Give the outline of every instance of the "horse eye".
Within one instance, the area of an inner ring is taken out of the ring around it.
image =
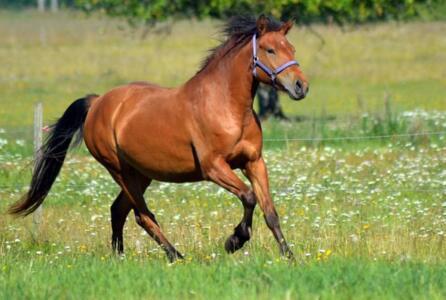
[[[267,51],[267,53],[274,54],[275,54],[275,53],[274,49],[270,48],[268,48]]]

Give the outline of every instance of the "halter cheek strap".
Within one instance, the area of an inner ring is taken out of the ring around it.
[[[285,63],[276,68],[277,69],[272,70],[260,61],[257,55],[257,47],[256,42],[257,36],[255,33],[252,38],[253,58],[253,76],[257,78],[257,72],[256,70],[258,66],[261,69],[268,75],[272,82],[274,84],[278,74],[279,74],[286,69],[291,66],[295,65],[299,66],[299,64],[296,60],[292,60]]]

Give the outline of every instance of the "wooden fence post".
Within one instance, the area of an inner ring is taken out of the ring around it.
[[[36,162],[41,154],[42,155],[40,150],[42,146],[42,142],[43,120],[43,107],[41,102],[35,103],[34,112],[34,155]],[[42,205],[33,213],[33,222],[36,228],[37,232],[42,220]]]

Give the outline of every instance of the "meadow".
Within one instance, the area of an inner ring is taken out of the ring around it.
[[[311,92],[306,100],[296,103],[281,95],[285,113],[294,118],[293,122],[265,121],[265,156],[269,169],[272,191],[284,233],[297,257],[295,263],[282,259],[259,210],[255,214],[252,240],[232,256],[224,252],[223,243],[243,215],[241,204],[230,194],[210,183],[172,184],[154,182],[146,193],[146,200],[168,237],[185,256],[185,260],[169,265],[161,249],[135,224],[133,216],[128,217],[124,237],[126,256],[111,256],[109,207],[119,190],[104,169],[91,158],[82,147],[69,155],[60,176],[45,203],[42,223],[36,227],[32,218],[16,219],[6,215],[6,208],[26,191],[32,167],[32,127],[33,103],[43,101],[45,124],[59,116],[73,100],[89,92],[102,93],[113,86],[135,80],[147,80],[170,86],[181,84],[195,73],[207,49],[217,44],[218,21],[181,21],[173,24],[168,34],[164,24],[141,40],[141,30],[130,29],[125,23],[96,16],[88,18],[79,13],[41,14],[30,11],[0,11],[0,237],[0,299],[24,298],[51,299],[143,298],[302,299],[409,299],[444,299],[446,295],[446,50],[445,23],[390,23],[341,28],[324,26],[296,27],[290,35],[300,61],[311,82]]]

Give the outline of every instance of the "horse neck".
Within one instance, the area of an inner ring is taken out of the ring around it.
[[[222,63],[223,68],[227,69],[228,75],[226,78],[228,84],[227,87],[231,95],[230,100],[232,105],[235,105],[240,107],[252,109],[254,97],[258,84],[258,83],[254,78],[252,74],[252,48],[250,42],[244,46],[236,53],[227,57],[227,61]]]
[[[218,101],[218,106],[227,105],[230,110],[244,113],[252,110],[254,96],[259,83],[253,78],[252,71],[252,54],[251,43],[249,42],[237,51],[229,54],[211,64],[206,72],[201,73],[196,77],[200,81],[198,86],[210,86],[211,93],[215,92],[215,97],[209,97],[213,99],[201,99],[204,101]]]

